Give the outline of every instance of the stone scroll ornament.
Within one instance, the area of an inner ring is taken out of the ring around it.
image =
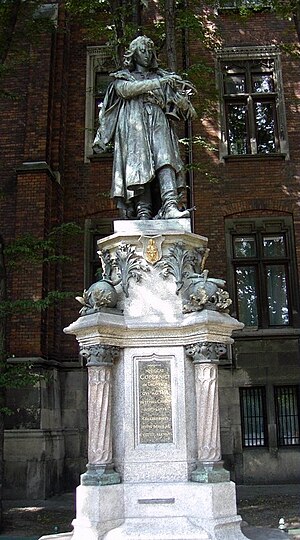
[[[177,287],[176,293],[181,294],[183,305],[183,312],[186,313],[203,310],[204,308],[222,312],[226,312],[232,303],[228,293],[225,289],[226,282],[222,279],[208,277],[209,272],[204,267],[210,249],[200,248],[192,250],[187,250],[182,242],[178,242],[171,247],[167,256],[161,261],[158,264],[161,269],[162,276],[166,279],[171,275],[175,278]]]
[[[98,251],[101,264],[101,278],[90,286],[88,290],[84,290],[82,297],[76,297],[76,300],[80,302],[83,306],[80,311],[80,315],[86,315],[100,311],[104,308],[115,308],[117,305],[118,295],[115,287],[120,284],[126,297],[129,295],[129,282],[132,277],[137,282],[141,281],[143,272],[149,271],[149,266],[143,258],[137,255],[134,247],[125,242],[121,242],[114,256],[111,256],[108,250]]]

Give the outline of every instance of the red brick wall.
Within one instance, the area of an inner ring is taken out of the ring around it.
[[[83,226],[85,219],[118,216],[113,204],[106,196],[110,188],[112,162],[108,159],[84,162],[86,70],[86,46],[99,44],[88,40],[76,25],[69,28],[61,10],[56,35],[48,35],[32,54],[32,63],[19,68],[9,82],[11,87],[17,87],[22,99],[2,106],[1,142],[4,146],[5,162],[1,160],[1,186],[6,195],[0,199],[0,216],[7,241],[26,229],[42,238],[51,225],[64,221],[74,221]],[[243,158],[220,163],[217,151],[195,146],[194,159],[202,164],[202,170],[194,172],[194,193],[197,210],[195,214],[195,232],[208,236],[211,254],[206,264],[212,275],[226,278],[224,223],[227,216],[257,215],[287,213],[294,217],[297,252],[300,258],[300,222],[298,198],[300,170],[299,155],[300,142],[299,115],[297,99],[299,95],[299,62],[283,53],[282,66],[291,161],[285,161],[280,158]],[[78,316],[79,306],[75,300],[68,300],[61,309],[50,310],[46,317],[39,315],[32,316],[29,323],[14,321],[12,328],[12,353],[20,355],[43,355],[67,360],[77,357],[76,339],[63,335],[62,330]],[[292,24],[275,18],[270,12],[255,13],[249,20],[223,13],[216,19],[224,46],[276,44],[295,38]],[[67,253],[72,256],[72,263],[65,263],[60,271],[42,268],[13,277],[11,292],[15,295],[41,294],[43,289],[61,287],[66,290],[79,292],[83,291],[84,247],[83,236],[70,241]],[[219,132],[216,104],[214,117],[199,120],[193,123],[193,134],[207,136],[217,147]],[[46,171],[16,175],[15,167],[26,161],[46,161],[52,169],[60,174],[61,188]],[[194,38],[189,49],[191,62],[204,57],[214,66],[214,59],[204,52],[198,40]],[[198,95],[201,101],[201,86]]]
[[[52,225],[58,225],[62,220],[62,197],[61,188],[49,170],[49,166],[56,167],[59,160],[59,152],[51,147],[52,138],[57,146],[62,147],[63,115],[56,112],[60,104],[53,97],[58,85],[61,103],[67,92],[61,90],[65,83],[65,74],[61,80],[55,70],[60,64],[60,71],[64,74],[59,57],[64,58],[65,54],[60,42],[66,39],[66,32],[46,32],[37,43],[29,47],[24,42],[24,48],[29,54],[21,66],[17,64],[13,72],[9,72],[4,83],[5,89],[14,93],[14,99],[2,99],[0,103],[1,121],[0,129],[1,147],[0,170],[0,210],[1,230],[5,245],[25,234],[30,234],[39,239],[43,239],[50,230]],[[18,312],[12,319],[9,329],[9,353],[18,356],[53,356],[58,347],[55,335],[53,318],[48,311],[43,314],[31,311],[23,315]],[[8,265],[8,288],[9,298],[13,300],[42,298],[55,283],[57,288],[61,286],[56,274],[50,275],[47,267],[41,263],[32,265],[23,263],[22,268],[12,271]],[[41,162],[45,165],[33,165],[24,172],[23,162]],[[59,144],[55,141],[59,134]]]
[[[225,218],[238,213],[241,218],[259,209],[263,215],[266,211],[275,216],[283,212],[292,215],[294,219],[298,260],[300,255],[298,187],[300,170],[299,151],[300,139],[297,100],[299,93],[299,61],[286,54],[282,54],[282,69],[290,154],[290,159],[261,157],[237,158],[221,163],[218,159],[218,153],[195,148],[195,159],[206,164],[208,172],[214,176],[213,182],[207,178],[205,174],[195,172],[196,232],[208,236],[211,253],[206,265],[214,275],[226,277],[226,267],[224,225]],[[295,33],[290,22],[278,20],[271,12],[255,13],[248,19],[229,14],[220,15],[217,20],[224,47],[237,46],[278,44],[295,39]],[[194,134],[203,134],[215,144],[219,130],[217,121],[212,118],[193,124]],[[197,56],[197,44],[193,43],[192,47],[193,57]]]

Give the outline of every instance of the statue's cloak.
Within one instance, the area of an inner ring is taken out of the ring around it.
[[[127,203],[131,199],[143,190],[145,185],[153,180],[158,169],[167,165],[172,167],[175,171],[179,190],[184,186],[183,173],[182,175],[183,165],[179,152],[177,139],[172,125],[164,113],[165,101],[165,96],[159,88],[159,78],[165,75],[165,71],[160,69],[148,74],[144,80],[137,80],[134,74],[125,69],[111,75],[116,79],[110,84],[106,93],[99,119],[100,124],[94,143],[94,147],[96,151],[104,152],[108,145],[114,143],[114,158],[111,196]]]

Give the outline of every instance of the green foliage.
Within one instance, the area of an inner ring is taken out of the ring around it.
[[[265,10],[269,10],[273,12],[283,19],[292,19],[296,15],[300,8],[299,0],[236,0],[235,3],[236,8],[239,14],[245,17],[250,16],[255,12]],[[225,8],[229,6],[228,0],[219,0],[218,4],[220,8]]]
[[[59,226],[53,228],[45,239],[40,239],[30,234],[26,234],[14,240],[7,246],[3,250],[5,258],[6,267],[11,270],[22,270],[30,265],[31,267],[38,264],[54,264],[72,261],[72,257],[63,254],[66,243],[76,236],[83,233],[82,228],[74,223],[64,223]],[[52,305],[74,296],[75,292],[67,292],[54,290],[47,293],[43,298],[7,299],[3,299],[0,304],[0,318],[13,314],[44,310],[48,308]]]
[[[108,20],[110,12],[110,2],[106,0],[66,0],[66,8],[69,14],[71,21],[76,22],[87,31],[88,39],[104,39],[110,41],[112,37],[113,29],[109,23]]]
[[[66,262],[70,261],[71,257],[63,255],[60,251],[64,248],[64,244],[69,238],[82,233],[82,229],[74,223],[65,223],[63,224],[52,229],[52,230],[45,239],[40,239],[30,234],[25,234],[11,242],[4,250],[4,254],[6,258],[6,263],[9,268],[20,268],[24,263],[37,264],[43,261],[43,263]]]
[[[200,136],[193,136],[192,139],[186,138],[182,138],[178,141],[185,146],[189,146],[191,142],[194,146],[195,145],[201,146],[200,147],[212,152],[216,152],[218,151],[218,147],[212,144],[210,140],[204,137]]]
[[[105,40],[107,45],[111,50],[111,54],[115,61],[115,65],[121,65],[124,51],[129,42],[142,32],[142,28],[139,23],[141,9],[148,5],[146,0],[135,1],[113,0],[66,0],[66,7],[72,20],[78,22],[86,30],[86,36],[88,40]]]
[[[80,226],[73,223],[65,223],[52,229],[45,239],[40,239],[28,234],[18,238],[7,246],[3,251],[5,258],[5,264],[1,253],[0,276],[0,290],[2,294],[0,305],[0,389],[10,387],[15,388],[29,386],[35,384],[40,376],[33,371],[33,366],[25,364],[7,364],[7,358],[8,354],[5,348],[5,323],[11,315],[22,314],[44,310],[58,303],[75,296],[76,292],[57,291],[59,290],[48,291],[43,298],[23,298],[12,299],[6,298],[4,291],[6,287],[6,276],[5,267],[16,270],[26,269],[26,265],[34,266],[36,264],[57,264],[72,259],[62,254],[66,244],[71,238],[83,232]],[[3,406],[0,390],[0,414],[5,412]]]
[[[269,2],[261,0],[262,3],[265,4],[265,7],[269,7],[275,12],[283,18],[289,18],[295,14],[299,8],[299,0],[273,0]]]
[[[220,182],[220,178],[219,176],[214,174],[208,170],[206,164],[199,162],[194,161],[190,164],[185,166],[185,170],[188,171],[197,171],[201,177],[201,175],[206,178],[204,179],[207,181],[211,184],[219,184]]]
[[[273,12],[277,17],[291,22],[294,26],[296,36],[293,35],[293,32],[289,32],[288,38],[280,44],[281,50],[287,54],[299,60],[300,54],[300,4],[299,0],[235,0],[235,9],[232,9],[232,3],[227,0],[219,0],[218,7],[223,8],[230,8],[232,15],[247,19],[252,16],[255,12],[266,10]]]
[[[35,372],[35,366],[29,363],[27,364],[23,364],[19,363],[15,364],[6,363],[5,370],[0,371],[0,389],[11,388],[22,388],[35,385],[42,377],[40,373]],[[5,407],[6,411],[1,410],[4,412],[9,413],[11,410]]]
[[[11,300],[2,301],[0,305],[0,318],[3,317],[14,314],[24,314],[30,312],[38,311],[42,311],[50,307],[56,303],[61,302],[65,300],[70,298],[74,298],[76,292],[72,291],[71,292],[67,291],[62,292],[55,290],[53,291],[49,291],[45,297],[36,299],[34,298],[30,298]]]

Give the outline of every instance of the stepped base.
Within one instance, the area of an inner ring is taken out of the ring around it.
[[[77,491],[77,505],[76,518],[73,522],[74,532],[71,538],[68,534],[45,537],[44,540],[116,540],[246,540],[240,528],[242,521],[236,512],[235,485],[231,482],[204,484],[192,482],[164,483],[142,483],[122,484],[107,486],[78,486]]]
[[[103,538],[103,540],[121,540],[125,539],[132,540],[209,540],[210,536],[202,529],[192,524],[187,518],[181,517],[175,518],[158,518],[144,519],[142,518],[128,519],[119,527],[108,532]]]

